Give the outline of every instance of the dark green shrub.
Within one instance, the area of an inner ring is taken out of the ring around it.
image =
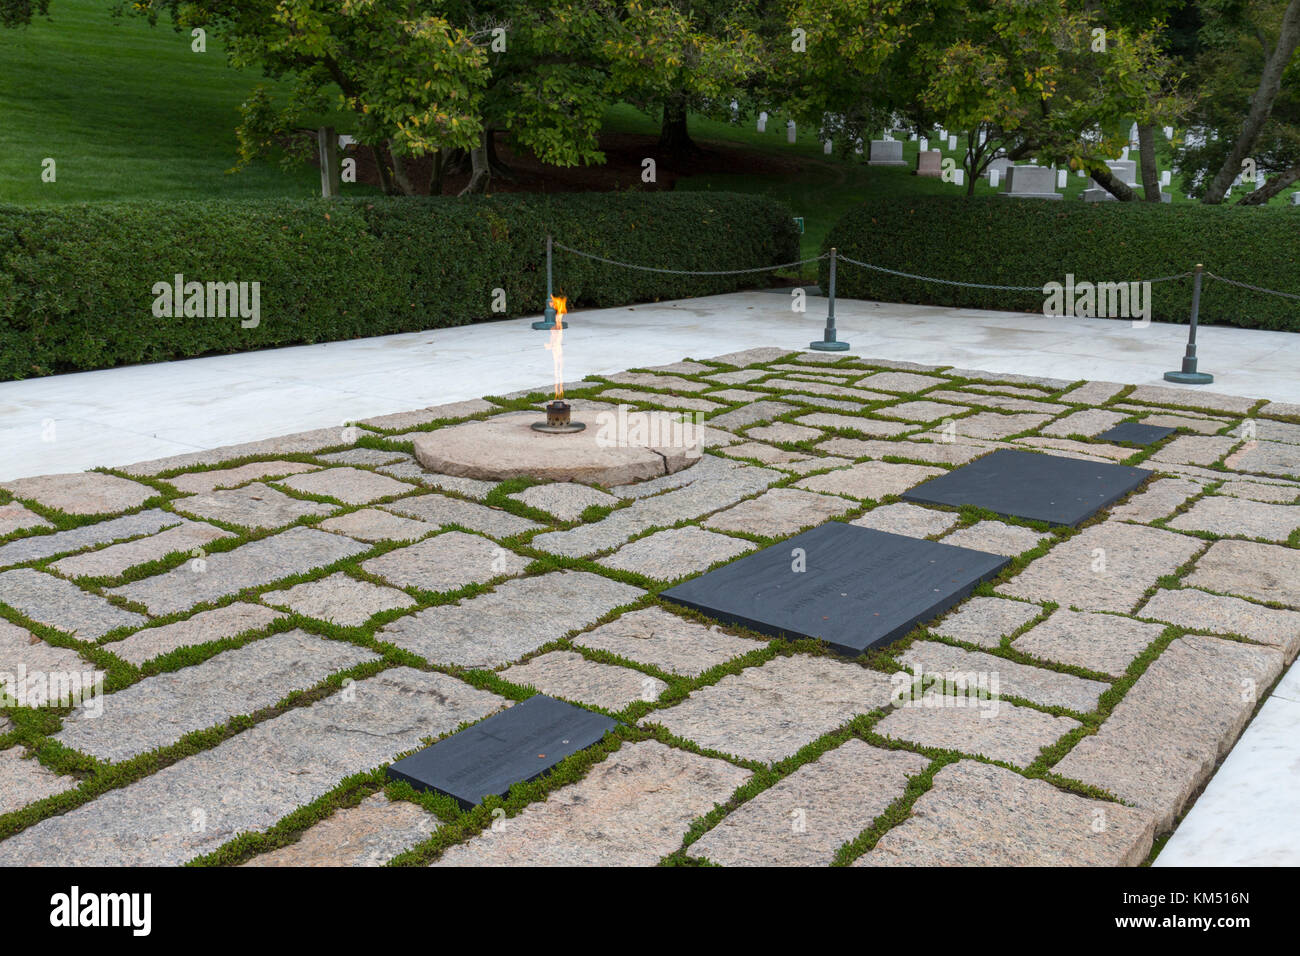
[[[178,203],[106,203],[41,209],[0,205],[0,379],[435,328],[540,312],[545,294],[544,241],[548,231],[560,242],[598,255],[644,265],[691,270],[720,270],[777,264],[797,258],[797,235],[786,207],[759,197],[722,193],[630,193],[336,201],[213,201]],[[555,252],[556,293],[568,295],[571,307],[598,307],[724,292],[764,284],[766,276],[688,277],[617,268]],[[260,324],[244,329],[238,318],[157,318],[152,311],[154,283],[171,281],[178,272],[188,280],[260,282]],[[506,312],[493,312],[493,289],[504,289]]]
[[[826,245],[851,258],[908,273],[968,282],[1035,287],[1033,291],[984,290],[920,281],[868,270],[842,262],[837,271],[837,294],[845,297],[972,308],[1043,312],[1043,285],[1074,274],[1076,281],[1113,282],[1144,280],[1190,271],[1196,263],[1225,278],[1300,295],[1300,210],[1289,208],[1254,208],[1015,200],[999,196],[967,200],[944,197],[883,198],[870,200],[845,216],[830,232]],[[1300,301],[1248,291],[1206,278],[1203,287],[1200,322],[1300,332]],[[1152,320],[1186,323],[1190,315],[1191,278],[1152,285]],[[827,262],[820,263],[822,285],[827,281]]]

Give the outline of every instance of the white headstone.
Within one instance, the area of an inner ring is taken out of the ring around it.
[[[1129,142],[1136,148],[1139,143],[1139,132],[1138,125],[1135,121],[1130,127],[1129,138]]]
[[[948,146],[949,151],[957,149],[957,136],[954,134],[949,134],[947,138]]]
[[[997,188],[1000,182],[1000,170],[996,169],[988,169],[988,179],[990,187]]]
[[[1174,133],[1174,128],[1171,126],[1164,126],[1163,129],[1163,134],[1167,140],[1172,140]]]
[[[1106,165],[1116,177],[1130,187],[1138,185],[1136,180],[1137,166],[1136,160],[1126,159],[1107,161]]]
[[[823,144],[823,151],[825,155],[831,155],[833,147],[833,144],[831,140],[826,140]]]
[[[1125,146],[1122,150],[1121,156],[1121,160],[1125,161],[1129,161],[1129,147]]]
[[[764,111],[759,114],[757,121],[757,132],[765,132],[766,125],[768,117],[768,114]]]
[[[1054,189],[1055,176],[1050,168],[1031,165],[1025,166],[1012,166],[1008,171],[1008,189],[1000,195],[1018,198],[1035,198],[1060,200],[1064,197]]]
[[[981,128],[978,135],[978,141],[979,145],[983,145],[987,140],[987,131]]]
[[[914,131],[909,134],[909,141],[918,141],[918,136]]]
[[[734,117],[738,112],[739,105],[737,100],[733,99],[730,102],[730,110]]]
[[[1082,168],[1076,169],[1076,176],[1080,178],[1086,178],[1088,174],[1086,170]]]
[[[1171,185],[1172,177],[1172,171],[1166,170],[1161,173],[1160,184],[1163,188]]]
[[[787,135],[787,142],[791,144],[796,143],[796,124],[793,120],[789,120],[786,127]]]
[[[918,140],[918,152],[925,152],[929,150],[929,143],[928,138],[922,137]]]
[[[1064,169],[1057,170],[1057,189],[1066,189],[1068,176],[1068,170]]]
[[[1300,191],[1291,194],[1290,200],[1292,205],[1300,206]]]
[[[859,138],[855,141],[855,145],[854,149],[855,153],[859,155],[863,153],[863,142],[861,138]]]
[[[964,178],[965,172],[964,168],[956,168],[953,172],[953,183],[958,186],[964,186]]]
[[[984,173],[991,176],[996,171],[1001,178],[1005,179],[1006,175],[1006,171],[1012,164],[1010,160],[1005,157],[997,157],[990,161]]]
[[[355,141],[353,136],[345,134],[340,134],[338,137],[338,142],[339,148],[344,149],[352,145]]]
[[[941,127],[936,131],[939,139],[942,140],[947,138],[947,131]]]
[[[903,160],[902,153],[903,144],[897,141],[889,140],[875,140],[871,142],[869,164],[873,166],[902,166],[909,165]]]

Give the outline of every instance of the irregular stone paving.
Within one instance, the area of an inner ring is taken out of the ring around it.
[[[496,667],[516,659],[569,632],[590,625],[617,606],[633,602],[646,593],[640,589],[586,572],[553,572],[542,576],[508,581],[488,593],[450,605],[435,606],[385,625],[375,636],[438,664],[456,664],[468,667]]]
[[[463,722],[481,719],[507,703],[504,699],[443,674],[398,667],[353,684],[349,694],[336,693],[319,702],[292,709],[221,743],[59,816],[48,818],[0,843],[0,865],[29,865],[49,860],[49,847],[59,846],[58,863],[69,866],[177,865],[220,847],[240,833],[264,831],[294,809],[324,795],[346,777],[375,767],[416,746],[424,737],[448,733]]]
[[[344,558],[353,557],[367,550],[367,546],[343,537],[312,529],[297,527],[240,546],[230,551],[208,555],[202,571],[189,564],[107,591],[146,606],[151,614],[172,614],[205,601],[213,601],[251,587],[267,585],[275,581],[331,564]]]
[[[535,687],[538,692],[615,711],[621,710],[629,704],[638,700],[653,702],[668,686],[665,682],[633,669],[587,660],[580,654],[569,651],[553,651],[500,671],[501,678],[511,683]]]
[[[489,830],[465,844],[450,847],[436,863],[445,866],[649,866],[678,848],[691,822],[725,800],[751,776],[750,772],[718,759],[707,758],[648,740],[625,745],[578,781],[550,794],[547,800],[527,806],[520,815],[507,819],[500,833]]]
[[[909,778],[921,773],[930,762],[917,754],[879,749],[853,737],[743,804],[687,849],[688,855],[731,866],[825,866],[832,862],[839,847],[863,831],[904,792]]]
[[[940,864],[1135,865],[1195,794],[1300,643],[1300,407],[1187,389],[1013,376],[832,353],[756,349],[607,376],[606,396],[700,409],[706,454],[687,470],[608,490],[555,482],[508,491],[531,518],[495,505],[498,482],[427,473],[408,453],[358,445],[361,434],[402,442],[501,407],[478,399],[132,465],[120,472],[158,484],[103,473],[45,476],[0,485],[0,679],[11,692],[24,673],[30,707],[46,674],[101,672],[116,657],[99,718],[78,711],[49,725],[54,742],[88,759],[78,777],[59,775],[26,755],[48,744],[40,735],[0,751],[0,816],[101,777],[98,760],[122,761],[218,726],[227,736],[159,770],[150,765],[61,816],[41,810],[0,843],[0,864],[180,864],[269,827],[342,783],[511,703],[448,674],[406,668],[412,654],[438,669],[496,670],[494,678],[635,718],[628,741],[542,801],[445,851],[438,863],[655,863],[672,854],[723,864]],[[1015,567],[926,626],[928,635],[857,662],[805,653],[770,657],[785,644],[669,605],[621,578],[635,572],[658,586],[831,520],[1022,558]],[[1002,521],[961,522],[958,510],[881,501],[1003,446],[1103,462],[1135,460],[1157,473],[1141,490],[1076,530],[1040,531]],[[328,815],[252,865],[378,865],[422,844],[448,822],[376,792]],[[389,669],[280,711],[268,709],[339,670],[382,660]],[[1133,418],[1178,431],[1147,449],[1110,445],[1091,436]],[[1047,772],[1113,794],[1121,803],[1085,798],[1012,769]],[[931,748],[957,756],[914,801],[907,781],[932,769]],[[755,762],[781,768],[760,792],[736,794]],[[31,733],[38,725],[3,712],[0,734]],[[246,643],[214,653],[189,650],[233,639]],[[609,409],[608,401],[578,399],[576,409]],[[304,630],[283,631],[288,614],[300,614]],[[322,635],[347,626],[357,642]],[[724,803],[705,829],[691,825]],[[231,718],[269,713],[251,726]]]
[[[293,690],[306,690],[332,673],[378,657],[375,653],[343,642],[329,641],[298,630],[279,634],[218,654],[203,663],[150,677],[110,696],[102,714],[94,717],[73,715],[65,720],[63,730],[52,737],[67,746],[105,760],[118,761],[176,742],[187,733],[226,722],[231,717],[250,713],[273,704]]]
[[[305,830],[294,843],[255,857],[243,865],[261,867],[349,866],[370,867],[381,866],[410,847],[428,838],[438,825],[437,818],[410,802],[389,800],[382,792],[368,797],[357,806],[339,809],[329,817]]]
[[[935,776],[932,787],[917,800],[907,820],[884,835],[873,849],[854,863],[859,866],[1136,866],[1146,858],[1153,841],[1155,822],[1150,812],[1070,794],[1042,780],[1030,780],[1003,768],[965,760],[943,767]]]
[[[1278,649],[1189,634],[1174,641],[1146,670],[1095,734],[1084,738],[1053,768],[1058,774],[1096,786],[1125,801],[1155,813],[1159,830],[1167,828],[1244,728],[1257,703],[1257,695],[1267,689],[1281,672],[1284,657]]]
[[[790,756],[802,747],[855,717],[886,705],[892,696],[892,684],[887,675],[826,658],[797,655],[777,658],[693,692],[685,701],[642,718],[641,724],[657,724],[708,749],[770,764]]]

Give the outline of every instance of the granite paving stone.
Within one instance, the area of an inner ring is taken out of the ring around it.
[[[599,395],[603,399],[613,399],[621,402],[660,406],[667,408],[706,412],[726,407],[719,403],[702,398],[681,396],[668,393],[650,392],[631,389],[607,389]]]
[[[1091,437],[1114,426],[1125,419],[1126,415],[1101,409],[1088,409],[1072,413],[1046,425],[1040,430],[1041,434],[1048,436],[1065,437],[1075,434]]]
[[[51,557],[118,540],[152,534],[169,527],[173,527],[185,521],[182,517],[157,509],[151,509],[142,512],[50,534],[40,534],[14,540],[0,547],[0,566],[4,566]]]
[[[52,568],[67,577],[110,577],[119,575],[134,566],[163,558],[168,554],[194,551],[215,540],[233,537],[231,533],[202,522],[185,521],[181,524],[153,535],[64,558],[51,564]]]
[[[1089,381],[1073,389],[1061,396],[1062,401],[1088,405],[1101,405],[1113,398],[1127,386],[1122,384],[1103,381]]]
[[[1284,484],[1266,484],[1254,481],[1228,480],[1215,493],[1271,503],[1296,504],[1300,498],[1300,485]]]
[[[538,522],[512,514],[504,510],[433,493],[399,500],[386,505],[384,509],[406,516],[438,525],[455,524],[499,538],[511,536],[545,526]]]
[[[747,438],[768,442],[778,442],[795,443],[822,437],[822,432],[818,429],[787,422],[777,422],[770,425],[753,427],[744,432]]]
[[[383,473],[402,480],[445,491],[452,491],[470,498],[483,499],[497,486],[498,482],[458,476],[445,475],[426,471],[418,462],[413,459],[389,465],[378,466],[378,470]]]
[[[1071,794],[1041,780],[1030,780],[1008,769],[964,759],[941,769],[935,776],[932,787],[917,800],[908,819],[885,834],[872,850],[855,862],[855,866],[1015,866],[1058,867],[1065,866],[1129,867],[1141,865],[1151,850],[1155,829],[1153,816],[1147,811]]]
[[[164,480],[181,491],[190,494],[208,494],[216,490],[236,487],[252,481],[269,478],[278,478],[320,469],[319,465],[283,460],[256,462],[236,467],[178,474]]]
[[[962,439],[974,438],[981,439],[1001,439],[1013,434],[1036,428],[1053,417],[1048,414],[1021,413],[982,412],[968,417],[954,420],[955,434]],[[932,436],[938,438],[942,437],[942,431],[935,431]]]
[[[1164,626],[1138,621],[1117,615],[1077,611],[1061,608],[1052,612],[1048,618],[1015,639],[1012,645],[1013,649],[1037,658],[1085,668],[1103,674],[1123,676],[1132,662],[1162,634]]]
[[[958,378],[963,378],[976,382],[1005,383],[1040,386],[1049,390],[1059,390],[1071,385],[1071,381],[1062,379],[978,370],[957,368],[949,368],[943,374]]]
[[[360,626],[376,614],[385,611],[414,606],[416,602],[404,592],[356,579],[340,572],[321,579],[302,583],[286,590],[268,592],[261,597],[264,603],[342,626]]]
[[[600,521],[564,531],[539,534],[531,539],[530,546],[546,551],[576,557],[587,556],[621,546],[632,536],[656,526],[668,526],[716,511],[764,489],[786,476],[781,472],[754,466],[738,466],[730,462],[728,468],[666,493],[642,499],[612,513]],[[695,468],[704,467],[702,461]]]
[[[789,488],[778,488],[768,490],[756,498],[743,501],[732,507],[714,514],[702,523],[706,527],[722,531],[745,532],[768,537],[783,537],[794,533],[803,528],[821,524],[852,509],[854,505],[842,498]]]
[[[732,429],[772,420],[783,414],[794,410],[796,406],[781,401],[758,401],[714,416],[707,421],[709,425],[724,429]]]
[[[49,521],[27,508],[19,502],[11,502],[7,504],[0,504],[0,538],[16,531],[34,528],[48,528],[53,526]]]
[[[618,504],[620,499],[605,491],[582,484],[570,482],[555,482],[532,486],[509,497],[531,507],[544,511],[563,521],[577,521],[586,509],[592,507],[608,507]]]
[[[153,476],[165,471],[221,464],[238,458],[282,456],[287,454],[314,453],[332,447],[351,443],[356,440],[348,426],[336,426],[279,436],[263,440],[243,443],[134,463],[120,468],[126,473],[139,476]]]
[[[898,494],[928,479],[947,473],[942,469],[917,465],[888,463],[877,461],[865,461],[848,468],[806,478],[795,483],[796,488],[862,499],[878,500],[887,496]]]
[[[1000,593],[1037,601],[1053,601],[1063,607],[1129,613],[1148,588],[1164,575],[1173,573],[1204,547],[1204,542],[1198,539],[1150,527],[1107,520],[1087,528],[1034,561],[1016,577],[998,586]]]
[[[403,800],[391,801],[381,792],[367,796],[358,806],[339,809],[330,816],[306,829],[294,843],[257,856],[242,865],[257,867],[277,867],[346,866],[379,867],[416,844],[425,841],[439,825],[438,819],[415,803]]]
[[[1294,445],[1269,441],[1250,441],[1224,460],[1225,465],[1236,470],[1290,478],[1300,478],[1300,450]]]
[[[849,459],[841,458],[834,456],[804,458],[800,460],[779,463],[775,466],[784,471],[802,475],[806,475],[812,472],[846,467],[854,463]]]
[[[643,498],[719,477],[728,472],[742,467],[742,463],[718,455],[704,454],[695,464],[686,469],[652,479],[621,485],[613,486],[607,490],[615,496],[624,499]]]
[[[40,764],[35,758],[28,758],[22,746],[13,746],[0,751],[0,815],[10,813],[30,804],[78,786],[76,778],[66,775],[59,775]]]
[[[1263,440],[1293,444],[1300,444],[1300,424],[1283,422],[1261,419],[1256,424],[1256,434],[1259,439]]]
[[[391,414],[362,420],[358,424],[384,430],[397,430],[415,427],[440,420],[452,420],[465,418],[479,413],[499,410],[492,402],[481,399],[468,400],[437,405],[414,411]]]
[[[1035,547],[1048,535],[1044,532],[991,520],[981,520],[974,524],[959,529],[942,538],[942,543],[1013,557]]]
[[[955,442],[929,442],[865,440],[836,437],[817,444],[817,450],[851,458],[871,458],[882,459],[888,456],[955,465],[964,464],[988,452],[993,446],[985,447]]]
[[[1260,409],[1260,414],[1274,416],[1300,416],[1300,404],[1295,403],[1275,402],[1269,402]]]
[[[325,469],[311,473],[293,476],[281,482],[285,486],[304,493],[329,497],[353,505],[366,504],[379,499],[401,494],[415,490],[415,486],[372,471],[346,466]]]
[[[1300,506],[1268,503],[1217,495],[1212,495],[1199,500],[1187,511],[1178,515],[1168,522],[1169,527],[1184,530],[1199,530],[1223,536],[1243,537],[1283,542],[1300,526]]]
[[[368,448],[354,448],[339,452],[317,455],[320,460],[336,465],[355,465],[378,466],[414,461],[413,457],[402,452]]]
[[[882,750],[853,737],[741,805],[687,849],[687,854],[726,866],[829,866],[840,846],[856,837],[904,793],[909,778],[920,774],[930,761],[911,752]]]
[[[718,759],[703,757],[650,740],[627,744],[590,769],[583,779],[551,793],[545,801],[533,803],[516,816],[507,819],[501,832],[487,830],[465,843],[447,848],[435,866],[652,866],[679,848],[692,821],[720,804],[751,777],[750,772]]]
[[[393,541],[416,541],[439,530],[439,525],[398,516],[378,508],[365,508],[321,521],[316,527],[322,530],[339,533],[364,542]]]
[[[281,611],[246,602],[235,602],[225,606],[201,612],[183,620],[164,625],[141,629],[119,641],[103,644],[103,648],[130,663],[138,666],[151,659],[183,647],[188,647],[238,636],[247,632],[261,630],[285,616]]]
[[[1241,414],[1247,413],[1256,403],[1255,399],[1244,398],[1190,389],[1178,389],[1161,386],[1138,386],[1126,398],[1126,402],[1178,406]]]
[[[625,545],[607,557],[598,559],[597,563],[612,569],[635,573],[655,580],[670,581],[706,570],[716,563],[737,557],[758,547],[751,542],[689,525],[683,528],[660,531]]]
[[[1225,456],[1241,441],[1234,436],[1212,436],[1196,435],[1176,437],[1158,450],[1150,457],[1149,461],[1176,464],[1211,465]]]
[[[465,599],[456,604],[435,606],[389,623],[375,637],[439,664],[454,664],[477,668],[493,668],[511,662],[549,642],[565,636],[568,632],[590,626],[614,608],[637,601],[646,591],[587,572],[555,572],[505,582],[488,593]]]
[[[789,451],[759,442],[743,442],[724,449],[722,453],[730,457],[753,459],[765,465],[780,465],[805,460],[809,457],[803,454]]]
[[[232,549],[207,556],[204,570],[197,571],[192,562],[162,573],[107,591],[145,606],[154,615],[172,614],[203,602],[214,601],[248,588],[268,585],[279,580],[326,566],[367,551],[367,546],[342,536],[303,527],[295,527]]]
[[[1157,478],[1123,502],[1113,506],[1109,513],[1112,519],[1146,523],[1167,517],[1194,495],[1200,494],[1204,487],[1195,481],[1181,478]]]
[[[852,399],[861,402],[867,402],[888,400],[896,397],[886,393],[854,388],[823,381],[812,381],[807,379],[777,378],[759,383],[760,387],[767,389],[780,389],[783,397],[793,401],[801,401],[800,393],[837,398]]]
[[[1300,550],[1265,544],[1232,540],[1222,540],[1212,544],[1206,553],[1199,558],[1193,571],[1183,579],[1183,583],[1210,591],[1232,594],[1267,602],[1276,602],[1295,608],[1300,608]]]
[[[528,563],[527,559],[483,537],[458,531],[448,531],[406,547],[396,549],[362,563],[362,569],[381,578],[398,587],[412,587],[431,592],[453,591],[474,583],[482,583],[500,576],[520,574]]]
[[[875,529],[887,532],[921,538],[929,537],[947,530],[958,522],[958,514],[933,510],[908,503],[901,502],[873,508],[864,515],[849,522],[856,526]]]
[[[1063,736],[1081,726],[1078,721],[995,699],[975,699],[973,693],[943,694],[930,690],[892,711],[874,727],[875,732],[887,738],[915,743],[923,747],[957,751],[1001,761],[1024,767],[1034,762],[1044,748],[1053,745]]]
[[[1168,828],[1191,796],[1211,774],[1217,760],[1226,753],[1248,721],[1257,703],[1253,687],[1263,692],[1281,672],[1284,657],[1278,649],[1189,634],[1175,640],[1143,673],[1095,734],[1083,738],[1053,769],[1060,775],[1093,785],[1156,815],[1158,832]]]
[[[1038,401],[1001,395],[941,389],[926,393],[927,399],[948,401],[1000,410],[1007,413],[1019,412],[1054,415],[1071,410],[1069,406],[1045,401]]]
[[[770,764],[786,758],[816,739],[845,724],[855,716],[887,706],[893,692],[889,675],[822,657],[794,656],[778,657],[762,665],[723,677],[718,683],[695,690],[685,700],[669,708],[650,713],[639,723],[661,725],[674,735],[689,739],[704,748]]]
[[[75,711],[52,738],[69,747],[107,761],[120,761],[176,742],[191,732],[226,723],[231,718],[271,706],[295,690],[307,690],[331,674],[380,657],[373,652],[341,641],[332,641],[297,630],[274,635],[219,654],[202,663],[152,676],[106,697],[102,714],[92,718]]]
[[[871,389],[902,393],[912,393],[936,386],[950,384],[946,379],[936,377],[905,372],[888,371],[875,373],[855,382],[855,386]]]
[[[1117,462],[1123,461],[1135,454],[1135,449],[1101,442],[1080,442],[1068,439],[1033,436],[1029,436],[1014,440],[1015,444],[1038,448],[1049,449],[1057,452],[1073,453],[1074,456],[1087,456],[1094,459],[1099,458]]]
[[[1110,684],[1011,661],[985,652],[970,651],[933,641],[917,641],[897,659],[916,673],[932,676],[945,675],[943,679],[961,689],[967,686],[966,676],[980,674],[989,675],[988,690],[1001,696],[1019,697],[1047,707],[1063,707],[1083,714],[1096,709],[1100,695],[1110,689]],[[969,686],[980,687],[977,677]],[[994,676],[997,682],[996,687],[990,682]]]
[[[1160,414],[1158,415],[1147,415],[1141,418],[1141,424],[1159,427],[1169,427],[1207,435],[1215,434],[1222,429],[1225,423],[1221,420],[1195,417],[1184,415]]]
[[[647,367],[647,371],[659,373],[674,374],[685,374],[692,375],[711,371],[713,367],[690,359],[685,359],[680,361],[657,366]]]
[[[945,419],[968,411],[965,407],[930,401],[911,401],[876,409],[875,414],[888,418],[893,418],[922,423]]]
[[[39,623],[64,631],[81,640],[93,640],[114,629],[144,624],[146,620],[142,615],[116,607],[99,595],[80,589],[74,583],[28,568],[20,568],[0,573],[0,601]]]
[[[686,677],[695,677],[734,658],[764,647],[763,643],[729,634],[719,628],[678,616],[656,606],[625,613],[614,620],[573,638],[574,643],[595,650],[605,651],[633,661]]]
[[[745,403],[761,399],[767,398],[769,393],[743,389],[730,388],[708,392],[704,397],[711,400],[719,400],[731,403]]]
[[[982,596],[971,598],[949,615],[938,625],[930,628],[931,632],[952,639],[985,647],[999,647],[1002,638],[1010,635],[1042,613],[1042,608],[1036,605],[999,598]]]
[[[84,672],[91,667],[75,650],[54,646],[36,637],[24,628],[0,618],[0,695],[10,680],[17,680],[20,667],[30,673],[34,672]],[[16,688],[11,688],[10,695],[17,696]]]
[[[708,386],[702,383],[672,375],[663,375],[640,372],[620,372],[602,376],[607,380],[617,384],[638,386],[672,391],[691,392],[699,392],[705,390]]]
[[[0,483],[0,490],[8,491],[16,498],[33,501],[43,506],[72,515],[94,515],[111,514],[135,508],[160,493],[149,486],[117,476],[93,472],[36,476]]]
[[[573,651],[552,651],[501,671],[499,677],[508,682],[524,686],[531,686],[541,693],[618,712],[635,701],[655,701],[668,686],[664,681],[630,668],[592,661]]]
[[[870,436],[885,437],[896,435],[915,430],[917,426],[913,424],[823,412],[815,412],[799,417],[798,423],[806,426],[841,429]]]
[[[464,722],[480,719],[506,703],[504,699],[446,675],[402,667],[354,683],[348,691],[274,717],[207,750],[184,759],[62,815],[46,819],[0,843],[0,865],[28,865],[48,860],[50,846],[60,846],[59,863],[66,866],[178,865],[217,849],[240,833],[265,831],[293,810],[326,794],[346,777],[376,767],[417,746],[424,738],[448,733]]]
[[[212,520],[251,529],[273,529],[289,525],[305,516],[330,514],[337,508],[333,505],[294,498],[277,489],[260,482],[255,482],[236,489],[215,491],[209,494],[192,496],[176,499],[171,505],[176,511],[194,518]]]
[[[705,378],[723,385],[732,385],[747,384],[765,376],[767,372],[760,369],[743,369],[735,371],[718,373],[704,376]]]
[[[1212,594],[1192,588],[1160,590],[1137,612],[1139,616],[1167,622],[1194,630],[1235,635],[1280,648],[1288,662],[1294,660],[1300,648],[1300,612],[1267,607],[1237,598]]]

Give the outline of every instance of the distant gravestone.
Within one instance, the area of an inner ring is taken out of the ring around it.
[[[831,155],[833,150],[833,144],[831,140],[826,140],[823,144],[823,151],[825,155]]]
[[[1290,200],[1292,205],[1300,206],[1300,191],[1291,194]]]
[[[1171,185],[1172,177],[1172,171],[1166,170],[1161,173],[1160,184],[1163,188]]]
[[[891,140],[872,140],[870,149],[869,166],[903,166],[907,165],[902,156],[902,143]]]
[[[936,150],[918,152],[918,159],[916,175],[929,178],[940,178],[942,174],[941,164],[942,160],[942,153]]]
[[[787,135],[787,142],[793,145],[796,141],[796,124],[793,120],[789,120],[786,127]]]
[[[918,139],[918,150],[921,152],[929,151],[929,140],[925,136]]]
[[[957,137],[954,133],[947,136],[948,148],[951,152],[957,148]]]
[[[1138,185],[1136,178],[1137,164],[1135,160],[1121,159],[1122,160],[1107,161],[1106,165],[1116,177],[1129,186],[1133,187]]]
[[[1058,189],[1063,189],[1067,187],[1068,174],[1068,170],[1064,169],[1057,170],[1057,180],[1056,185]]]
[[[860,156],[864,151],[863,142],[859,137],[855,142],[854,148],[854,152]]]
[[[504,796],[512,785],[536,779],[573,754],[597,743],[617,722],[611,718],[544,695],[536,695],[393,764],[388,769],[389,778],[410,783],[415,789],[445,794],[467,809],[481,803],[486,796]]]
[[[999,195],[1017,198],[1033,198],[1059,200],[1063,198],[1055,189],[1055,176],[1052,168],[1031,166],[1011,166],[1007,172],[1007,190]]]
[[[999,449],[973,462],[916,486],[902,495],[905,500],[918,503],[957,507],[968,505],[988,510],[1003,516],[1042,521],[1059,526],[1075,526],[1139,487],[1153,472],[1146,469],[1009,449]]]
[[[1164,126],[1163,129],[1163,133],[1167,141],[1168,140],[1172,140],[1174,134],[1174,130],[1172,126]]]
[[[792,639],[809,638],[825,641],[837,653],[855,656],[903,637],[917,624],[932,619],[965,598],[980,583],[996,575],[1010,560],[1003,556],[836,522],[828,522],[663,592],[660,597],[729,624],[748,627],[764,634]]]
[[[990,174],[996,171],[1003,180],[1006,176],[1007,170],[1013,165],[1011,160],[1005,157],[997,157],[990,161],[985,170],[985,174]]]
[[[1081,200],[1088,202],[1094,202],[1117,201],[1115,196],[1103,187],[1097,185],[1084,190],[1081,194]]]
[[[761,133],[765,132],[768,115],[765,111],[759,113],[757,120],[757,132]]]
[[[1000,171],[997,169],[988,170],[988,180],[990,187],[997,189],[1000,183]]]

